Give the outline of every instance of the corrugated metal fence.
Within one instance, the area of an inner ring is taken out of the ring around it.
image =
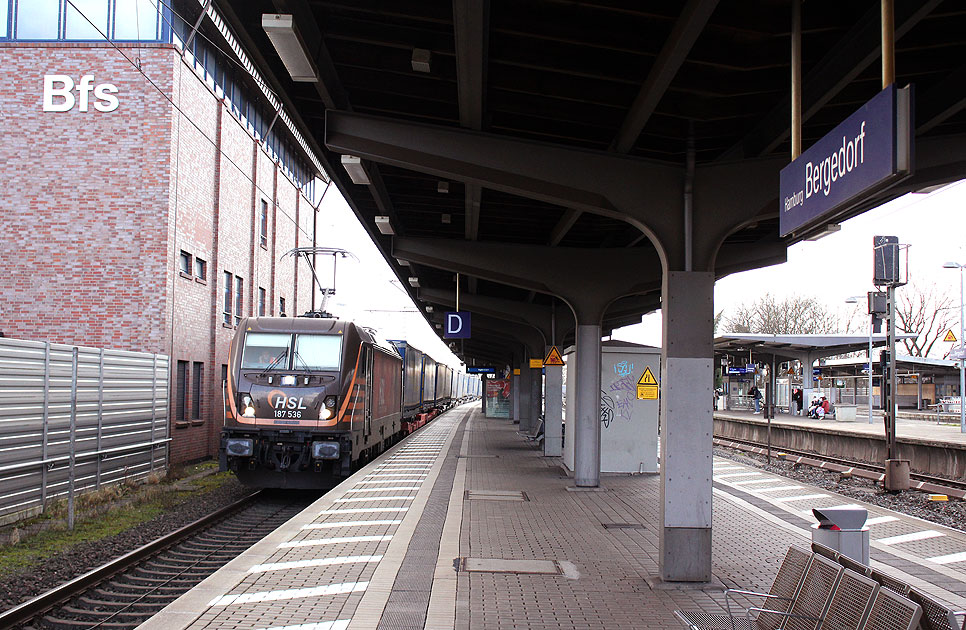
[[[0,524],[42,511],[49,500],[130,478],[143,477],[167,466],[169,361],[168,356],[0,338]]]

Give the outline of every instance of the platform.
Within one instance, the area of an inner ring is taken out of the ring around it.
[[[926,419],[906,419],[901,411],[896,424],[897,439],[910,441],[935,442],[953,445],[966,446],[966,433],[961,432],[957,417],[956,424],[942,423]],[[829,431],[858,434],[865,436],[884,436],[884,427],[880,411],[874,411],[874,422],[870,423],[867,415],[859,415],[856,421],[848,422],[839,422],[832,418],[828,418],[820,420],[813,418],[784,413],[776,413],[773,424],[805,427],[822,431]],[[766,423],[762,416],[749,411],[729,411],[713,411],[715,418],[731,418]],[[915,414],[921,416],[925,414]]]
[[[675,628],[672,610],[685,607],[722,611],[720,587],[767,588],[789,543],[806,546],[810,539],[808,508],[843,504],[842,498],[722,459],[715,458],[713,560],[715,583],[686,587],[657,582],[659,475],[604,476],[601,491],[574,491],[557,458],[545,458],[505,420],[485,419],[475,403],[450,410],[317,501],[308,509],[140,627],[150,630],[246,628],[300,630],[400,628],[459,629],[494,628]],[[958,607],[966,604],[966,534],[870,507],[873,564]]]

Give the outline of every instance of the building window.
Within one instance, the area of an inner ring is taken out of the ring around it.
[[[205,260],[195,257],[195,277],[200,280],[207,280],[207,263]]]
[[[176,422],[181,423],[186,421],[185,415],[186,411],[188,387],[188,361],[177,361],[176,395],[175,408],[176,414],[175,418]]]
[[[193,381],[192,386],[192,420],[201,420],[201,411],[202,391],[204,364],[201,362],[194,362],[192,376]]]
[[[235,306],[234,321],[236,325],[240,323],[242,317],[244,298],[244,282],[241,277],[235,276]]]
[[[284,297],[280,297],[279,300],[279,315],[281,316],[285,316],[286,314],[286,302]]]
[[[268,240],[268,202],[264,198],[261,202],[260,229],[260,243],[263,248],[267,248]]]
[[[102,39],[108,35],[108,0],[72,0],[66,3],[66,22],[65,39],[72,40],[91,40]]]
[[[16,21],[17,37],[21,39],[36,40],[54,40],[58,38],[60,4],[59,0],[34,0],[28,3],[18,3],[18,10]]]
[[[190,275],[192,271],[192,258],[191,254],[183,250],[180,251],[179,260],[180,272],[183,274]]]
[[[266,289],[259,287],[258,292],[258,316],[265,316],[266,302]]]
[[[226,271],[224,273],[224,295],[223,318],[223,322],[226,324],[232,324],[232,290],[233,276],[230,272]]]

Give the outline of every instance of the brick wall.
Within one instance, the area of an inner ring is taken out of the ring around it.
[[[315,226],[311,206],[215,94],[210,85],[169,45],[146,45],[121,48],[130,57],[139,57],[142,68],[166,95],[162,95],[116,50],[101,45],[0,43],[0,74],[10,88],[0,114],[6,121],[5,151],[0,158],[4,187],[4,234],[0,241],[0,263],[6,271],[0,283],[0,332],[13,337],[170,354],[172,369],[171,462],[178,463],[215,455],[222,421],[221,366],[227,363],[227,346],[234,333],[235,293],[232,286],[231,323],[223,324],[225,270],[244,281],[243,317],[256,312],[259,286],[267,290],[266,314],[277,314],[279,297],[285,297],[289,316],[310,306],[310,283],[300,279],[297,297],[293,259],[278,256],[297,245],[311,244],[312,232],[296,236],[296,211],[303,226]],[[45,112],[42,107],[44,74],[69,75],[77,83],[84,74],[94,74],[94,82],[117,85],[119,105],[114,112],[87,111]],[[178,360],[189,363],[184,422],[175,418]],[[269,202],[268,244],[262,249],[258,223],[261,198]],[[203,370],[199,417],[193,417],[194,373],[199,364]],[[180,252],[190,255],[191,269],[186,275],[180,271]],[[205,261],[205,277],[200,279],[194,265],[198,259]]]

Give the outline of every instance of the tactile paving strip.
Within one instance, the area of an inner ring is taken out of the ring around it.
[[[421,628],[425,625],[443,528],[457,468],[457,461],[465,431],[466,421],[471,413],[467,412],[460,423],[460,427],[441,466],[437,479],[424,508],[395,579],[394,585],[377,628],[381,630],[393,630]]]

